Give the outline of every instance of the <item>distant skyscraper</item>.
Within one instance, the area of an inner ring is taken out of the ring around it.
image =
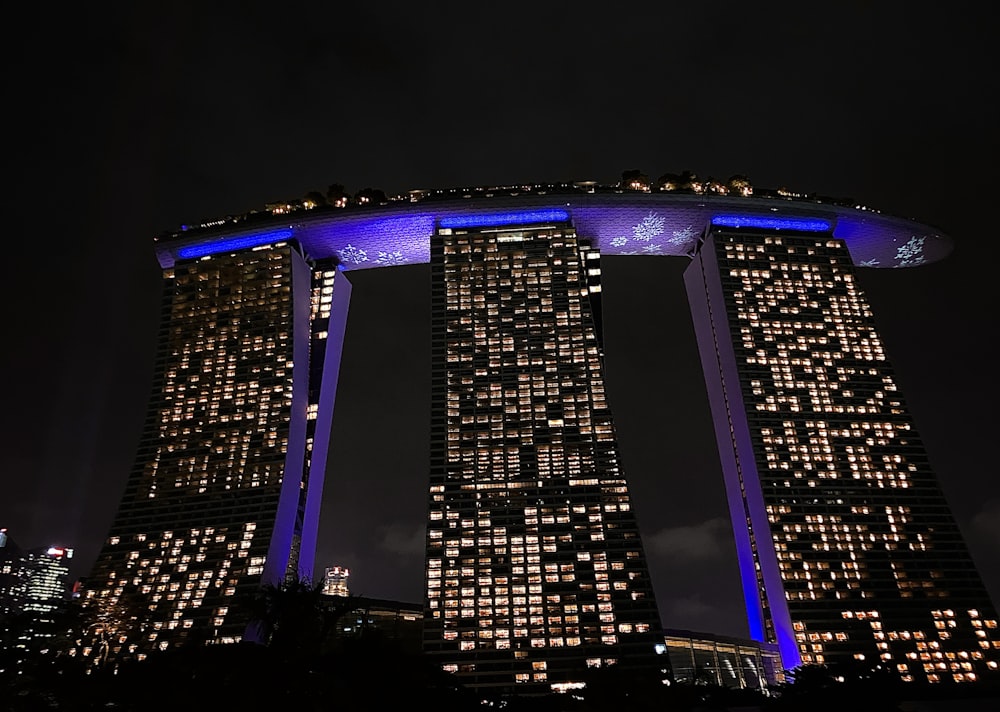
[[[427,609],[424,625],[425,652],[463,683],[480,687],[547,689],[582,682],[588,667],[610,666],[668,672],[669,659],[656,653],[664,638],[626,480],[619,459],[612,416],[605,396],[600,319],[600,264],[597,253],[565,222],[478,229],[474,220],[448,220],[432,241],[432,416],[429,520],[427,530]]]
[[[194,249],[163,272],[162,314],[150,405],[134,465],[110,532],[87,583],[86,604],[100,608],[117,642],[112,655],[138,654],[179,644],[189,637],[220,642],[240,640],[247,620],[235,609],[243,594],[251,594],[263,583],[278,584],[287,577],[311,576],[337,373],[350,288],[346,279],[338,279],[332,262],[309,262],[297,246],[278,235],[265,246],[207,254]],[[139,623],[120,624],[131,617]]]
[[[806,221],[746,221],[742,225],[714,227],[684,274],[701,351],[727,487],[752,634],[757,639],[778,642],[786,669],[801,663],[860,661],[887,666],[906,680],[972,680],[997,667],[1000,656],[997,616],[950,512],[895,377],[845,243]]]
[[[346,567],[336,566],[325,568],[322,590],[323,595],[341,596],[344,597],[349,596],[349,589],[348,580],[350,573]]]
[[[138,452],[112,531],[88,581],[87,602],[101,607],[110,626],[120,612],[134,619],[116,653],[169,647],[187,638],[234,641],[243,634],[233,610],[239,594],[291,575],[311,576],[318,514],[350,287],[345,271],[431,262],[432,418],[424,641],[427,656],[468,685],[534,691],[578,684],[587,666],[666,668],[662,631],[604,389],[599,254],[671,256],[691,260],[685,278],[720,446],[753,639],[779,646],[783,665],[859,660],[888,665],[905,680],[970,681],[996,669],[1000,655],[996,614],[939,488],[855,278],[854,267],[908,268],[947,257],[952,241],[928,225],[785,190],[756,194],[746,179],[727,185],[665,180],[654,190],[648,180],[419,191],[361,208],[274,206],[272,215],[253,213],[161,236],[155,244],[165,288],[153,393]],[[658,403],[648,417],[685,417]]]
[[[74,549],[65,547],[52,546],[28,550],[23,557],[22,575],[25,581],[23,612],[35,616],[45,616],[60,607],[69,597],[68,583],[69,561],[73,557]]]
[[[38,643],[47,648],[47,640],[53,636],[54,613],[64,605],[69,597],[68,581],[69,561],[73,556],[73,548],[54,546],[21,550],[4,530],[0,530],[0,631],[8,634],[0,636],[0,648],[37,649]]]
[[[71,548],[52,546],[22,550],[8,534],[7,529],[0,529],[0,615],[24,613],[34,617],[50,613],[61,605],[68,597],[67,578],[69,570],[69,562],[75,551]]]
[[[25,579],[22,575],[23,565],[23,552],[8,533],[8,529],[0,529],[0,617],[19,613],[24,601]]]

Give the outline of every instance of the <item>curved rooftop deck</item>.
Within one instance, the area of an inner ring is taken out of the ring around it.
[[[827,226],[835,237],[845,241],[856,266],[879,268],[906,268],[944,259],[953,249],[952,239],[930,226],[868,209],[815,199],[610,190],[597,192],[557,192],[539,191],[514,194],[494,189],[455,190],[433,198],[398,199],[374,206],[302,208],[285,213],[255,213],[160,236],[156,242],[157,257],[164,269],[180,259],[251,246],[281,239],[296,239],[311,258],[337,257],[344,271],[430,262],[430,238],[437,225],[495,221],[512,217],[535,221],[570,220],[581,236],[591,239],[603,255],[690,256],[712,222],[736,224],[764,220],[779,230],[798,221]]]

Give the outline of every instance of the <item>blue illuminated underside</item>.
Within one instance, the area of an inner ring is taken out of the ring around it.
[[[825,232],[831,230],[831,225],[829,221],[811,218],[797,218],[745,215],[715,215],[710,222],[714,226],[741,228],[744,227],[764,229],[791,230],[810,232]]]
[[[507,225],[555,222],[565,222],[569,220],[569,214],[566,210],[554,209],[550,210],[526,211],[496,213],[476,215],[445,217],[440,220],[440,228],[462,228],[491,227]]]
[[[269,225],[259,224],[241,232],[236,222],[229,231],[213,235],[182,232],[174,240],[157,240],[157,258],[165,269],[179,259],[197,258],[293,239],[300,244],[304,253],[313,259],[333,258],[342,271],[429,263],[431,240],[436,228],[515,229],[519,226],[570,224],[604,255],[676,256],[691,259],[708,229],[752,229],[830,235],[845,242],[855,265],[879,268],[911,267],[944,259],[954,247],[951,239],[931,227],[908,220],[840,206],[811,207],[808,214],[797,213],[790,201],[759,200],[762,210],[746,198],[613,194],[562,199],[539,195],[519,196],[516,205],[509,202],[490,211],[492,198],[414,204],[402,202],[369,210],[349,211],[324,210],[281,217]]]
[[[183,247],[177,250],[178,257],[183,259],[201,257],[209,255],[255,247],[292,238],[292,229],[281,230],[223,239],[207,243]]]

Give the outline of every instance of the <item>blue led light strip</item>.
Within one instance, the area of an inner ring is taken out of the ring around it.
[[[783,230],[781,229],[813,232],[825,232],[831,230],[831,225],[829,221],[811,218],[791,218],[748,215],[715,215],[711,221],[712,226],[732,227],[739,228],[744,227]]]
[[[206,256],[208,255],[254,247],[287,239],[292,236],[292,230],[287,229],[238,237],[222,239],[212,242],[182,247],[177,250],[177,256],[182,259]]]
[[[440,228],[462,228],[485,227],[520,224],[551,222],[565,222],[569,220],[569,214],[566,210],[553,209],[549,210],[511,212],[461,216],[445,217],[440,220]]]

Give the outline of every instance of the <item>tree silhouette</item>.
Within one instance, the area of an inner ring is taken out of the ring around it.
[[[285,580],[278,584],[263,584],[248,605],[248,629],[255,631],[250,637],[266,645],[280,655],[298,657],[319,655],[328,648],[335,625],[344,614],[358,608],[361,604],[357,596],[323,596],[321,583],[314,584],[306,577]]]
[[[307,206],[315,207],[327,205],[327,198],[320,191],[308,191],[303,198],[303,204]]]
[[[381,189],[365,188],[356,193],[354,199],[355,203],[361,205],[377,205],[387,202],[387,195]]]
[[[786,682],[775,687],[776,698],[768,708],[776,710],[842,710],[849,706],[856,706],[860,700],[864,700],[865,710],[876,710],[896,711],[899,703],[907,691],[914,692],[914,686],[903,687],[904,683],[890,670],[880,665],[871,666],[861,662],[847,661],[822,665],[810,664],[799,666],[786,672]]]
[[[335,207],[347,207],[352,201],[351,197],[347,192],[344,185],[335,183],[328,186],[326,194],[326,202]]]

